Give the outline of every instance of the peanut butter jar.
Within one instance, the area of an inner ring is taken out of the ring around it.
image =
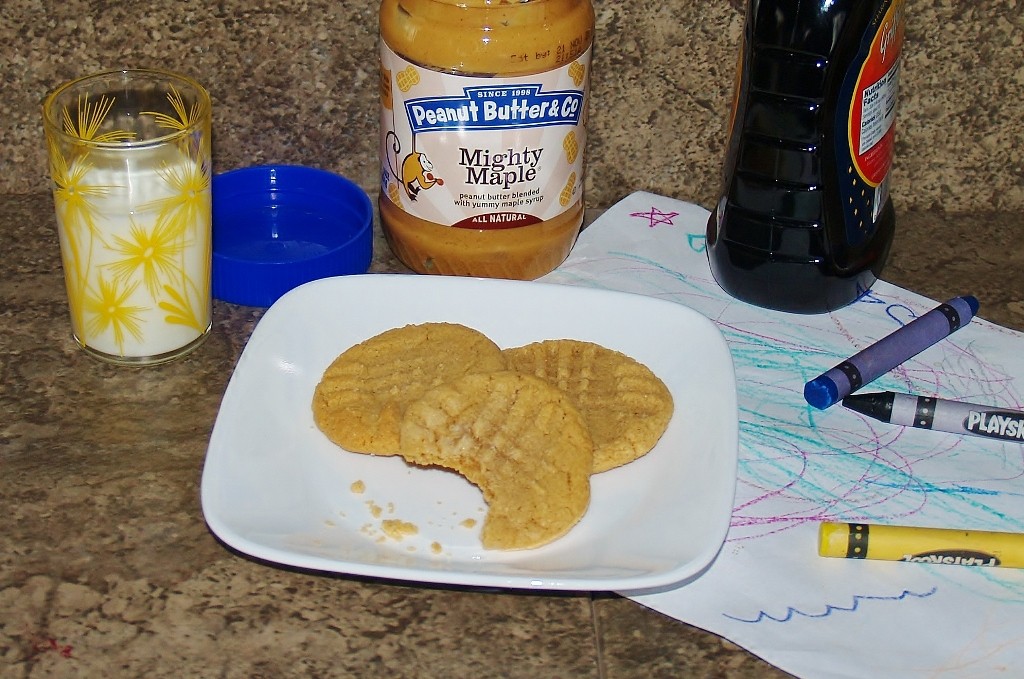
[[[532,280],[552,270],[568,256],[584,220],[583,179],[594,11],[590,0],[383,0],[380,7],[381,165],[380,215],[384,232],[393,253],[412,270],[423,273]]]

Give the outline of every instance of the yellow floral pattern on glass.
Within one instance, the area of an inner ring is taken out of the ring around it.
[[[86,94],[78,96],[76,110],[62,109],[63,135],[48,133],[48,150],[64,271],[73,329],[79,342],[96,353],[113,357],[146,359],[170,353],[204,336],[211,324],[211,172],[208,103],[199,97],[189,106],[178,90],[170,85],[165,96],[174,115],[142,110],[135,118],[148,120],[162,140],[139,145],[137,133],[107,124],[117,102],[113,96],[101,96],[92,102]]]

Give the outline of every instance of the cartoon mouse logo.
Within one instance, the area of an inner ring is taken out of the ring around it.
[[[435,177],[433,173],[433,166],[429,159],[422,152],[413,152],[406,156],[402,163],[401,174],[402,183],[411,200],[416,200],[419,191],[429,189],[435,185],[444,186],[443,178]]]
[[[413,150],[402,160],[400,173],[395,172],[394,161],[397,161],[400,150],[400,143],[394,133],[389,132],[389,137],[395,137],[391,140],[391,147],[394,154],[394,159],[389,156],[388,160],[393,175],[400,178],[401,184],[410,199],[415,201],[421,191],[429,189],[435,185],[444,186],[444,180],[433,174],[434,166],[424,153]]]

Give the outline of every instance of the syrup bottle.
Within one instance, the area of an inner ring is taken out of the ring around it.
[[[861,297],[877,279],[887,258],[895,230],[895,214],[889,192],[904,19],[904,0],[749,0],[720,199],[707,224],[708,260],[720,286],[734,297],[763,307],[798,313],[819,313],[837,309]]]

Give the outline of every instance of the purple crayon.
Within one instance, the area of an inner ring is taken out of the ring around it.
[[[886,372],[896,367],[970,322],[979,309],[979,302],[975,297],[968,295],[954,298],[919,317],[804,385],[804,397],[810,405],[823,410],[838,402]]]

